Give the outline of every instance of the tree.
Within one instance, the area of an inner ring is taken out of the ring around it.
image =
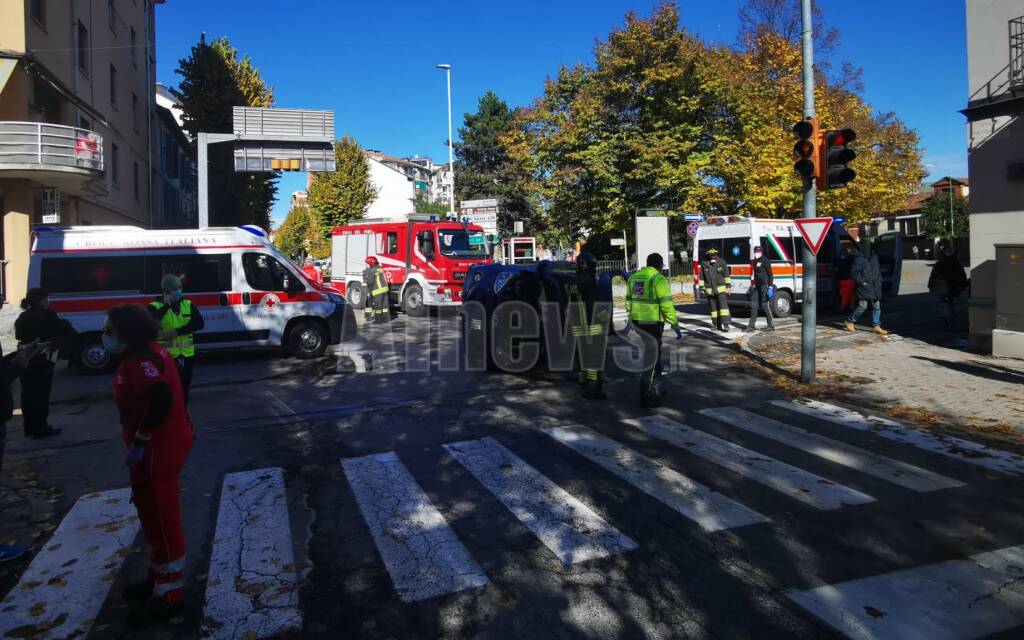
[[[499,233],[504,236],[511,235],[515,220],[523,221],[534,232],[541,231],[542,224],[537,203],[531,199],[528,189],[530,175],[510,158],[505,138],[514,126],[514,114],[505,101],[489,90],[479,99],[476,114],[464,113],[464,126],[458,130],[459,141],[453,145],[459,167],[456,173],[456,200],[494,198],[499,201]]]
[[[377,196],[377,191],[371,183],[368,165],[362,149],[356,140],[346,135],[335,143],[334,149],[336,164],[336,171],[315,174],[309,189],[309,205],[321,229],[328,233],[334,226],[347,224],[350,220],[360,218]]]
[[[180,60],[176,71],[182,78],[178,88],[171,91],[181,103],[184,128],[194,137],[198,132],[228,133],[232,131],[232,106],[270,107],[274,104],[273,90],[262,78],[248,56],[239,58],[237,50],[224,37],[207,44],[203,35],[187,57]],[[234,172],[233,148],[229,143],[210,145],[208,159],[210,224],[214,226],[231,226],[253,223],[267,229],[270,225],[270,210],[277,193],[277,176],[272,173]]]
[[[294,259],[309,257],[320,259],[328,257],[331,251],[330,242],[327,234],[321,228],[317,219],[307,206],[297,206],[290,210],[275,237],[275,244],[284,254]]]
[[[950,193],[947,191],[935,193],[921,205],[921,234],[936,239],[950,237]],[[952,200],[953,226],[955,238],[960,238],[969,235],[969,206],[967,200],[954,194]]]
[[[416,214],[435,215],[442,219],[447,215],[449,208],[447,202],[432,202],[418,190],[413,199],[413,207]]]

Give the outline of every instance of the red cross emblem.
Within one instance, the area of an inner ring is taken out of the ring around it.
[[[273,311],[274,307],[276,307],[280,302],[279,298],[273,294],[268,294],[263,298],[262,303],[265,308],[269,311]]]
[[[112,279],[112,273],[104,266],[101,265],[94,268],[91,274],[91,277],[93,281],[100,285],[107,285]]]

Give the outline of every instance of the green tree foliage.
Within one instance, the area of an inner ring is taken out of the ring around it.
[[[458,130],[459,141],[454,144],[455,155],[459,164],[456,174],[456,201],[492,198],[498,199],[501,213],[498,223],[500,234],[506,237],[511,234],[514,221],[522,220],[527,228],[537,231],[540,226],[538,219],[540,208],[528,190],[531,184],[529,172],[510,158],[504,139],[514,126],[514,114],[506,102],[490,90],[479,99],[477,112],[464,114],[464,126]]]
[[[319,222],[307,206],[299,206],[291,208],[277,233],[275,239],[275,245],[286,255],[297,260],[307,257],[318,259],[326,258],[330,255],[331,251],[328,229],[326,234],[321,228]]]
[[[204,36],[192,48],[188,57],[180,60],[176,71],[182,78],[178,89],[172,91],[182,106],[184,127],[193,137],[199,132],[228,133],[232,131],[232,106],[270,107],[274,104],[273,89],[262,78],[248,56],[239,58],[238,51],[224,37],[207,44]],[[277,193],[277,175],[270,173],[238,173],[234,171],[233,150],[231,145],[223,143],[209,146],[209,194],[210,222],[214,227],[253,224],[266,228],[270,226],[270,210]]]
[[[948,191],[936,193],[922,204],[920,212],[922,216],[920,234],[936,239],[950,237],[950,195]],[[969,208],[967,200],[954,194],[952,200],[952,215],[955,237],[960,238],[969,236]]]
[[[435,202],[431,202],[425,195],[418,191],[413,199],[414,212],[418,214],[435,215],[442,219],[447,215],[449,208],[448,203],[439,201]]]
[[[309,205],[321,228],[327,235],[334,226],[346,224],[351,220],[361,217],[376,197],[377,193],[370,180],[369,168],[362,149],[356,140],[346,135],[335,143],[334,149],[337,171],[316,173],[309,188]]]

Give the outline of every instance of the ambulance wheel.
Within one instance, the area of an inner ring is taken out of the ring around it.
[[[422,317],[426,315],[427,311],[424,301],[422,288],[416,284],[410,284],[403,293],[402,306],[405,313],[412,317]]]
[[[347,287],[348,302],[353,308],[360,310],[365,308],[366,302],[366,293],[363,287],[357,283],[353,283]]]
[[[782,318],[790,316],[793,311],[793,302],[791,294],[787,291],[783,290],[777,290],[770,302],[773,316],[777,318]]]
[[[291,330],[288,336],[287,346],[293,356],[302,359],[311,359],[321,357],[325,352],[328,341],[327,328],[323,323],[312,320],[305,320],[297,323]]]
[[[109,372],[113,368],[114,359],[111,353],[103,346],[100,333],[82,335],[76,347],[72,361],[76,369],[81,373],[87,375],[98,375]]]

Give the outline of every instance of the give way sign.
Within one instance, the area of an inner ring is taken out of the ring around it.
[[[828,217],[824,218],[803,218],[794,220],[798,230],[813,254],[817,254],[833,222],[833,218]]]

